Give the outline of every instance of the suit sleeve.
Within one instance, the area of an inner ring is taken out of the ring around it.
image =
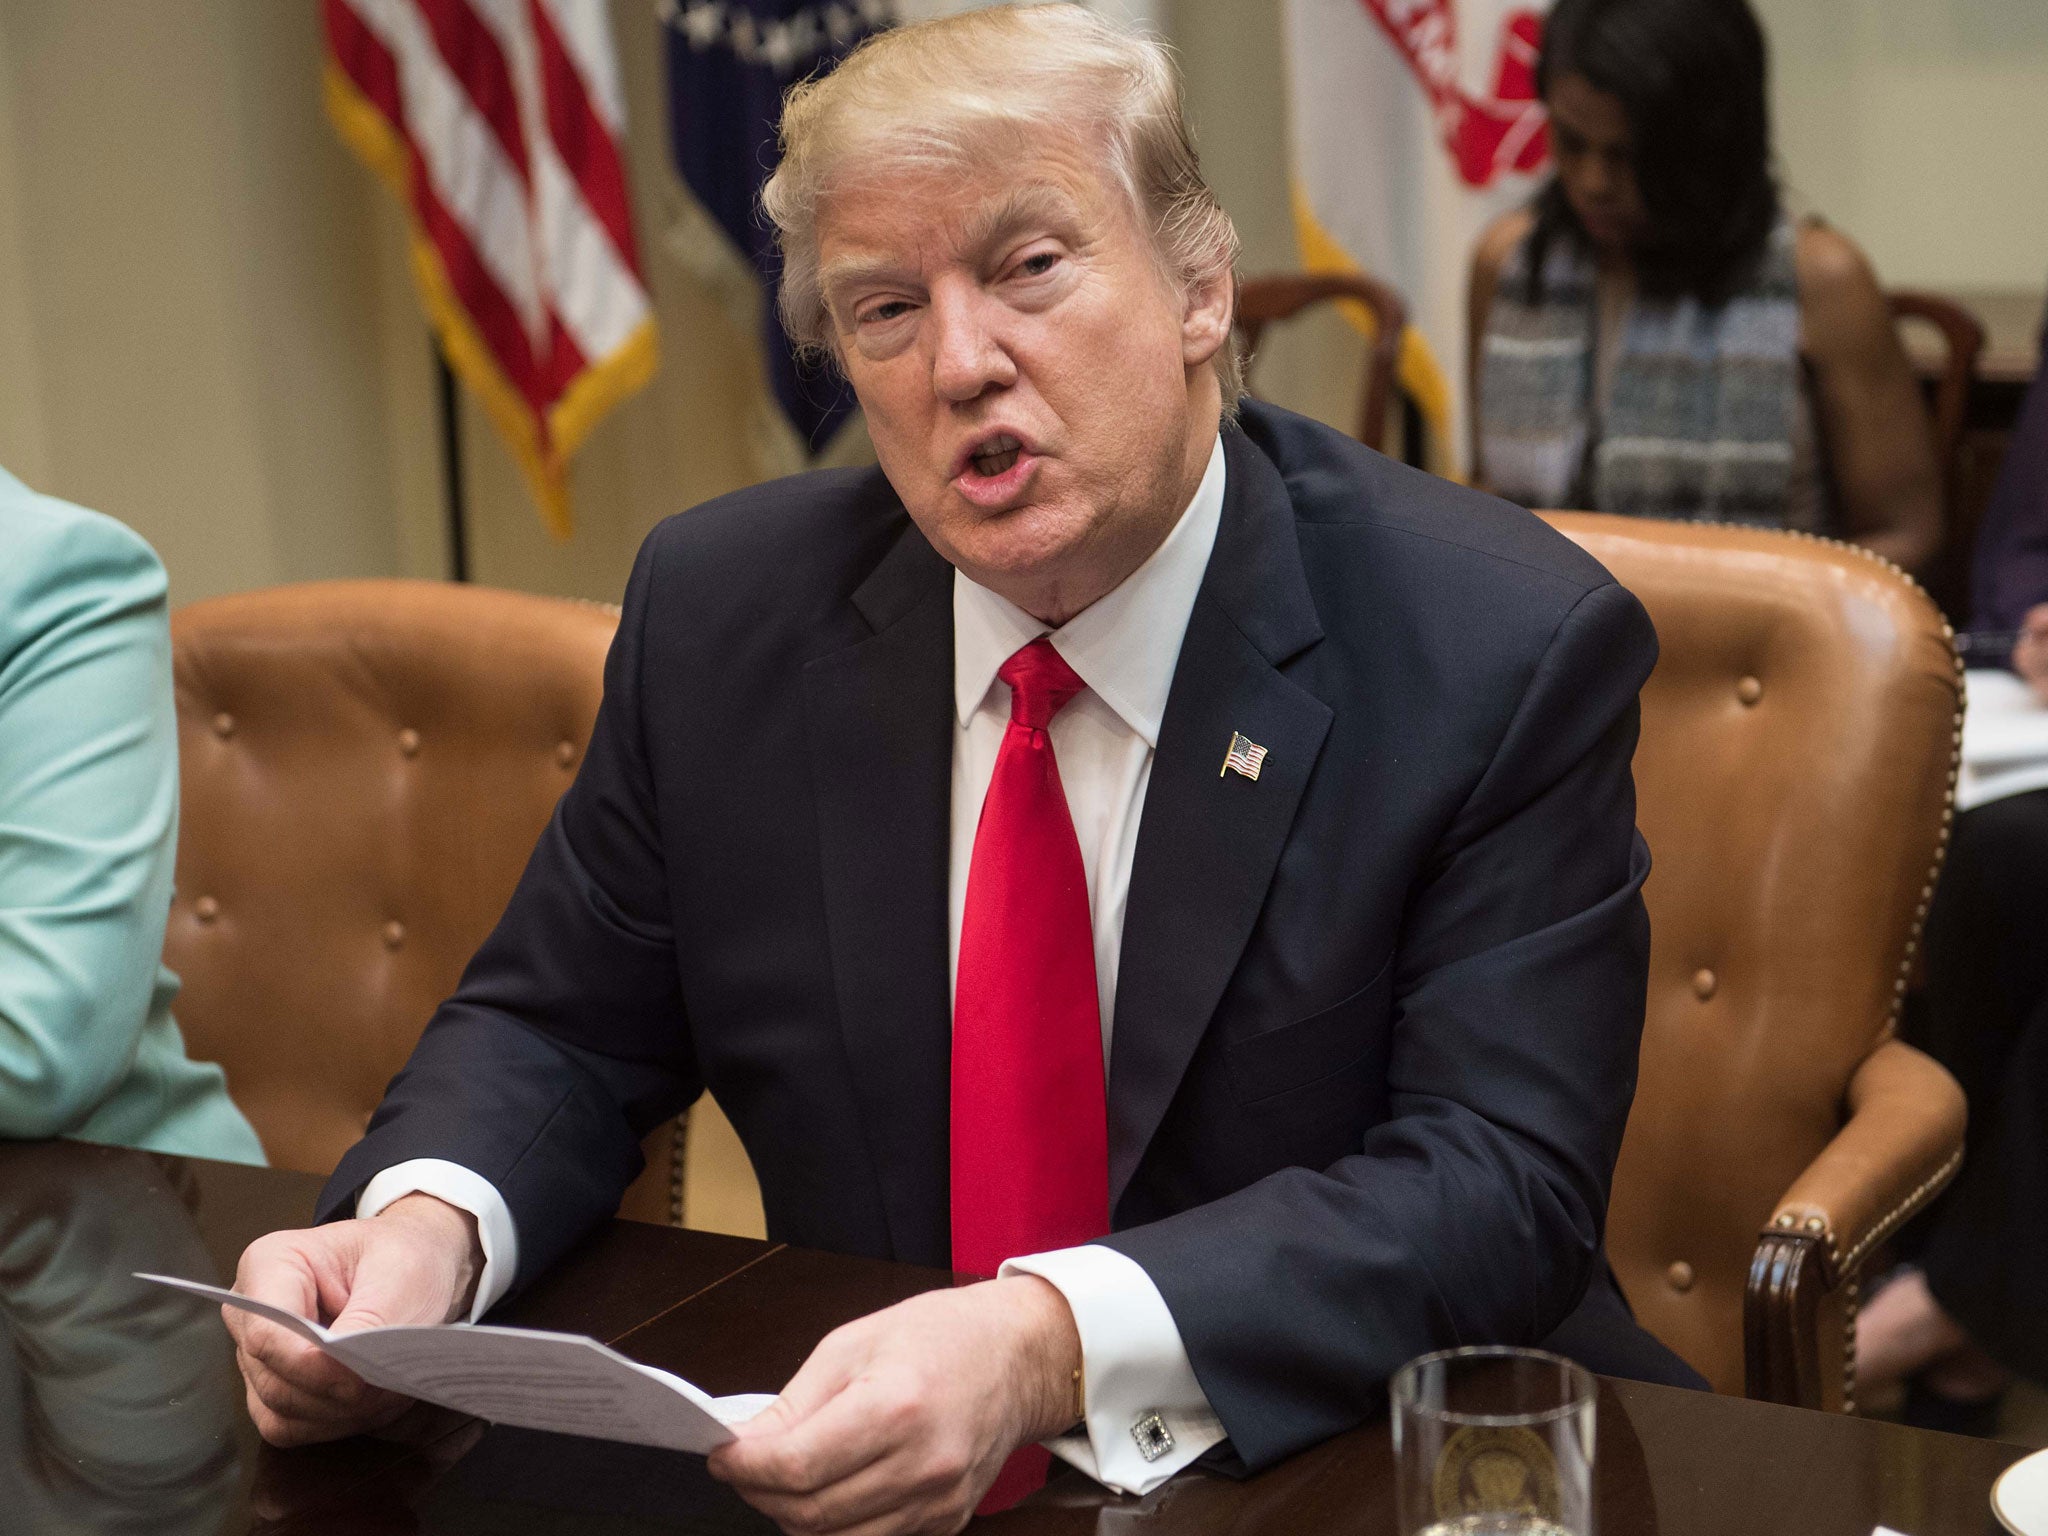
[[[667,876],[641,722],[645,637],[662,542],[659,532],[644,545],[628,587],[622,619],[606,663],[605,692],[584,764],[545,828],[502,918],[469,965],[455,994],[437,1011],[358,1144],[348,1152],[322,1194],[318,1220],[350,1215],[364,1186],[384,1169],[418,1158],[442,1159],[473,1171],[502,1195],[517,1233],[517,1287],[549,1266],[594,1225],[610,1215],[641,1165],[640,1138],[697,1097],[700,1085],[685,1016],[669,913]]]
[[[1586,591],[1553,631],[1489,763],[1413,884],[1395,957],[1388,1116],[1365,1133],[1358,1152],[1325,1169],[1288,1168],[1217,1201],[1106,1239],[1152,1275],[1178,1324],[1200,1383],[1243,1461],[1254,1470],[1362,1421],[1382,1406],[1384,1381],[1413,1355],[1462,1343],[1538,1343],[1573,1310],[1597,1269],[1609,1186],[1633,1092],[1646,991],[1649,927],[1640,893],[1649,855],[1635,828],[1631,762],[1638,732],[1637,694],[1656,657],[1655,633],[1637,600],[1616,585]]]

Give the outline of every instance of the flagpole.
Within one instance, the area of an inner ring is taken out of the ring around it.
[[[443,465],[444,498],[447,521],[451,580],[463,583],[469,582],[463,467],[460,433],[458,384],[444,352],[437,342],[433,346],[437,377]]]

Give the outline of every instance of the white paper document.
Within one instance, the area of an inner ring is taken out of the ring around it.
[[[1972,669],[1966,673],[1966,708],[1961,746],[1961,769],[1956,792],[1957,809],[1966,810],[1995,799],[2048,787],[2048,708],[2035,698],[2027,684],[2014,674],[1996,669]]]
[[[184,1279],[137,1272],[136,1278],[168,1286],[264,1317],[308,1340],[374,1386],[465,1412],[491,1422],[703,1454],[735,1438],[728,1426],[752,1417],[774,1399],[771,1393],[714,1398],[676,1375],[633,1361],[587,1336],[482,1325],[393,1326],[339,1334],[289,1312],[226,1289]]]

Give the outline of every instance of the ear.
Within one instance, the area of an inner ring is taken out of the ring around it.
[[[1182,325],[1184,365],[1192,369],[1210,361],[1227,342],[1234,314],[1236,291],[1235,274],[1230,267],[1224,266],[1188,290]]]

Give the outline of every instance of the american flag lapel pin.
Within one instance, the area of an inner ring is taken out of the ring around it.
[[[1250,780],[1257,780],[1268,749],[1253,742],[1241,733],[1234,733],[1218,777],[1234,771]]]

